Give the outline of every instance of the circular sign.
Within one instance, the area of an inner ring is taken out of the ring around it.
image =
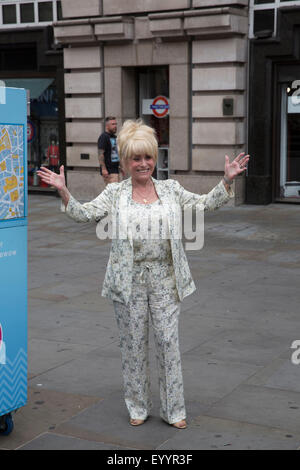
[[[168,115],[170,107],[169,102],[167,98],[163,96],[158,96],[152,101],[154,102],[150,105],[150,109],[151,109],[153,114],[158,118],[163,118]]]
[[[36,132],[35,131],[35,126],[32,121],[28,120],[27,125],[27,142],[30,143],[34,140]]]

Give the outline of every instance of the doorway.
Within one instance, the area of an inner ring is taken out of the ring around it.
[[[135,69],[136,74],[137,94],[137,115],[142,118],[145,123],[155,129],[158,141],[159,148],[157,165],[153,174],[154,178],[161,180],[169,178],[169,150],[170,128],[170,118],[169,113],[170,109],[169,90],[169,66],[162,66],[160,67],[139,67]]]
[[[281,102],[280,125],[280,174],[279,178],[280,184],[279,198],[284,200],[294,202],[300,202],[300,87],[300,80],[295,80],[291,82],[281,84]]]

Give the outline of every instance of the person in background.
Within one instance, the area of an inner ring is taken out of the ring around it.
[[[120,182],[121,178],[120,160],[118,152],[117,141],[117,122],[115,117],[107,117],[105,120],[105,131],[100,136],[98,140],[98,155],[100,167],[100,173],[104,180],[105,185],[115,182]]]

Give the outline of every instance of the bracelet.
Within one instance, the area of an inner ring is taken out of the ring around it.
[[[226,184],[228,184],[230,186],[233,182],[233,180],[229,180],[224,174],[223,178]]]

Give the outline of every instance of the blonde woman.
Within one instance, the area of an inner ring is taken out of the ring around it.
[[[130,424],[135,426],[143,424],[149,416],[151,408],[148,351],[149,316],[153,325],[159,378],[160,402],[160,415],[163,420],[177,428],[182,429],[187,428],[180,353],[178,339],[178,322],[181,301],[196,289],[191,275],[181,240],[176,233],[176,217],[186,208],[204,206],[204,210],[214,210],[227,202],[234,194],[230,187],[234,178],[245,171],[250,155],[239,154],[231,163],[226,155],[224,177],[208,194],[200,195],[187,191],[175,180],[171,179],[159,181],[152,177],[158,154],[158,145],[154,130],[140,121],[125,121],[118,138],[118,147],[122,166],[130,176],[120,183],[110,183],[99,196],[90,202],[81,204],[71,195],[66,186],[63,166],[58,175],[43,167],[38,173],[43,181],[56,187],[63,201],[66,214],[78,222],[96,222],[109,213],[125,230],[126,236],[114,236],[101,295],[112,299],[119,329],[125,397],[125,401],[130,417]],[[155,237],[148,233],[153,226],[158,227]],[[151,223],[145,225],[145,220]]]

